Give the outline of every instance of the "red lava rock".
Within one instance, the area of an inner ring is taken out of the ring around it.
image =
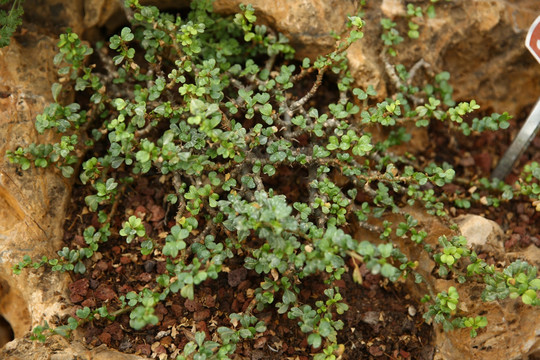
[[[272,320],[272,318],[273,314],[271,312],[268,312],[264,313],[259,316],[258,315],[259,320],[263,321],[266,325],[269,325]]]
[[[251,285],[251,281],[249,280],[244,280],[239,284],[237,289],[240,291],[242,291],[250,287]]]
[[[99,339],[103,344],[110,345],[111,337],[110,333],[104,332],[99,335],[98,336]]]
[[[167,346],[171,344],[173,339],[169,336],[166,336],[161,339],[160,340],[160,341],[162,345],[166,345]]]
[[[159,320],[160,321],[162,321],[164,317],[168,312],[165,306],[165,305],[160,302],[160,303],[157,304],[155,309],[155,313]]]
[[[81,235],[75,235],[73,239],[73,242],[78,245],[82,247],[87,247],[87,245],[85,241],[83,236]]]
[[[519,178],[519,176],[515,174],[512,173],[508,175],[505,181],[508,184],[514,184]]]
[[[214,296],[211,294],[207,294],[204,299],[204,305],[207,307],[211,308],[216,306],[216,301],[215,296]]]
[[[83,301],[84,297],[87,295],[89,286],[89,280],[87,279],[81,279],[74,282],[69,285],[70,295],[70,299],[73,303],[77,303]]]
[[[116,255],[120,254],[122,251],[121,247],[119,246],[113,246],[111,250],[112,250],[112,252]]]
[[[156,272],[159,274],[165,274],[163,273],[167,272],[166,265],[167,264],[163,261],[157,263],[157,267]]]
[[[300,297],[302,301],[306,301],[310,298],[311,294],[311,290],[306,288],[305,288],[300,291]]]
[[[228,273],[228,282],[229,286],[234,287],[238,286],[241,282],[245,280],[247,276],[247,269],[243,267],[240,267],[240,268],[233,270]]]
[[[91,220],[91,225],[95,228],[100,228],[101,225],[99,221],[96,213],[94,213]]]
[[[120,259],[120,263],[124,265],[127,264],[131,263],[132,262],[131,258],[124,256],[123,255]]]
[[[206,320],[210,318],[210,310],[208,309],[204,309],[194,313],[193,318],[195,321],[199,321]]]
[[[221,299],[225,298],[226,294],[226,290],[222,287],[221,286],[218,290],[218,298]]]
[[[153,276],[151,274],[147,273],[141,273],[138,277],[139,281],[147,283],[153,280]]]
[[[254,344],[254,348],[259,349],[263,348],[266,344],[268,339],[264,336],[255,340]]]
[[[402,357],[406,358],[410,358],[410,355],[412,355],[408,352],[402,349],[399,352]]]
[[[109,267],[109,263],[108,262],[104,260],[101,260],[97,262],[95,268],[100,271],[102,272],[106,271]]]
[[[109,300],[116,298],[116,292],[110,286],[106,285],[100,285],[95,291],[94,295],[97,298],[104,301]]]
[[[520,246],[524,247],[528,247],[532,243],[531,239],[529,235],[525,235],[521,238],[520,245]]]
[[[185,345],[190,341],[186,338],[188,337],[181,336],[180,339],[179,343],[177,344],[177,348],[182,349],[186,346]],[[177,338],[178,340],[178,337]]]
[[[139,218],[144,219],[146,215],[147,211],[147,210],[144,206],[140,205],[135,209],[134,214],[135,216]]]
[[[176,325],[178,323],[178,319],[171,316],[167,316],[162,322],[161,326],[165,328],[169,328]]]
[[[510,249],[517,245],[521,239],[521,235],[517,234],[514,234],[504,243],[505,249],[509,250]]]
[[[129,292],[134,291],[134,290],[130,285],[126,284],[124,284],[119,288],[118,292],[123,295],[127,294]]]
[[[171,307],[171,309],[176,317],[180,317],[183,313],[183,307],[178,304],[172,304]]]
[[[165,211],[163,208],[163,207],[156,205],[151,205],[149,209],[152,215],[150,219],[150,221],[158,221],[162,220],[165,216]]]
[[[124,272],[124,270],[123,266],[120,266],[116,268],[115,271],[115,272],[119,274]]]
[[[168,313],[168,311],[164,304],[161,302],[157,304],[155,308],[155,312],[158,314],[167,315]]]
[[[203,331],[207,334],[207,338],[209,338],[209,333],[206,322],[204,321],[200,321],[196,323],[196,327],[197,331]]]
[[[115,322],[105,327],[104,331],[110,334],[114,340],[118,341],[122,340],[123,336],[123,331],[119,323]]]
[[[154,353],[159,354],[166,354],[167,352],[164,346],[163,345],[159,345],[154,351]]]
[[[520,235],[525,235],[526,231],[526,227],[524,226],[517,226],[513,228],[513,232]]]
[[[295,348],[292,346],[288,347],[290,346],[286,343],[283,343],[282,347],[282,351],[285,352],[290,355],[293,355],[295,351]]]
[[[246,300],[244,293],[239,293],[236,298],[237,298],[239,302],[244,303]]]
[[[97,305],[95,300],[92,298],[86,298],[81,304],[84,308],[85,306],[91,308],[92,308],[96,306]]]
[[[231,310],[232,308],[233,312],[238,313],[240,310],[240,305],[237,299],[235,298],[232,303],[231,306]]]
[[[474,159],[475,161],[477,166],[485,173],[489,173],[491,170],[491,166],[492,156],[488,153],[482,153],[474,155]]]
[[[151,346],[148,344],[138,344],[136,347],[136,353],[139,354],[146,356],[150,356],[151,352]]]
[[[380,346],[374,345],[370,347],[369,348],[368,350],[371,355],[376,356],[382,356],[384,353]]]
[[[314,284],[313,292],[317,294],[323,294],[326,289],[326,285],[321,283],[317,283],[319,284]]]
[[[337,280],[334,282],[335,286],[336,286],[343,289],[346,287],[346,284],[344,280]]]
[[[150,223],[146,222],[145,222],[143,224],[145,228],[146,234],[150,234],[152,232],[153,228],[153,227]]]
[[[188,311],[193,312],[194,312],[200,309],[201,307],[200,303],[194,300],[186,299],[184,306]]]

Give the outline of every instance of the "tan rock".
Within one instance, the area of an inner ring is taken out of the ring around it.
[[[78,341],[70,341],[60,336],[56,335],[48,338],[44,344],[24,338],[17,339],[7,344],[0,352],[0,357],[4,360],[70,360],[74,359],[85,360],[143,360],[144,358],[139,356],[121,353],[117,351],[109,349],[103,345],[92,349],[88,349]]]
[[[403,251],[407,257],[418,261],[417,271],[428,282],[417,284],[412,279],[408,279],[405,285],[409,294],[418,301],[431,289],[435,294],[446,290],[453,285],[460,295],[458,306],[463,315],[474,316],[487,316],[488,327],[479,330],[477,338],[471,338],[468,329],[458,329],[448,332],[443,331],[442,326],[434,324],[435,336],[436,360],[452,360],[469,359],[480,360],[503,359],[526,359],[527,354],[540,353],[540,313],[536,308],[524,305],[520,299],[508,299],[486,303],[480,299],[485,286],[480,282],[467,281],[464,285],[452,280],[438,279],[432,275],[435,270],[435,263],[422,246],[416,246],[409,239],[393,238],[392,242]],[[506,266],[516,259],[523,259],[538,267],[540,263],[540,250],[534,246],[521,252],[506,254],[499,245],[500,229],[497,224],[478,216],[468,215],[457,220],[462,231],[479,246],[488,246],[492,256]],[[439,236],[444,235],[450,238],[456,234],[438,218],[427,214],[420,208],[407,206],[404,210],[411,214],[430,232],[424,242],[437,250]],[[360,229],[356,234],[356,238],[376,243],[381,241],[372,233]],[[392,214],[379,221],[387,220],[395,224],[404,220],[398,215]],[[477,224],[478,234],[474,234],[475,224]]]
[[[502,253],[504,251],[504,247],[502,241],[504,234],[502,230],[498,224],[481,216],[475,215],[466,215],[458,217],[455,221],[458,225],[463,236],[467,238],[468,245],[476,249]]]
[[[13,275],[11,267],[27,255],[37,260],[43,255],[52,256],[61,245],[63,220],[71,186],[70,182],[65,180],[59,172],[52,169],[30,169],[24,173],[8,163],[5,155],[7,150],[12,150],[19,146],[25,146],[37,140],[37,134],[34,128],[34,118],[51,99],[50,87],[54,78],[52,59],[55,53],[53,45],[55,41],[49,37],[28,32],[25,36],[12,41],[10,46],[0,49],[0,80],[2,95],[0,99],[0,196],[0,268],[0,313],[11,325],[16,337],[22,336],[34,326],[62,312],[59,300],[66,291],[68,278],[66,274],[45,274],[41,271],[33,272],[25,272],[19,276]],[[42,59],[36,67],[36,59]],[[49,136],[44,139],[50,141],[53,137]]]
[[[313,59],[332,50],[335,42],[334,38],[330,35],[332,31],[338,33],[344,30],[348,15],[355,15],[357,1],[327,0],[277,0],[273,1],[261,0],[249,1],[256,10],[255,14],[258,18],[258,22],[268,25],[287,36],[297,51],[297,59],[308,57]],[[216,0],[213,7],[216,12],[229,14],[239,12],[239,3],[247,3],[241,0]]]
[[[384,16],[389,18],[392,19],[396,17],[397,16],[406,16],[406,10],[405,5],[403,0],[383,0],[381,4],[381,10]]]
[[[512,115],[519,115],[523,108],[533,104],[540,93],[540,67],[526,49],[524,43],[526,32],[532,21],[540,12],[540,2],[534,0],[524,1],[489,1],[457,2],[453,5],[438,7],[436,19],[428,19],[417,54],[433,65],[437,71],[449,71],[456,99],[461,100],[476,99],[483,109],[500,113],[507,111]]]
[[[58,34],[65,30],[69,26],[73,32],[80,34],[84,31],[85,27],[84,18],[84,0],[49,0],[45,1],[41,0],[27,0],[24,5],[25,17],[30,24],[34,24],[48,30],[49,34],[53,33]]]

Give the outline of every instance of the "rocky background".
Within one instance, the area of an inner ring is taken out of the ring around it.
[[[118,0],[26,0],[24,22],[8,47],[0,49],[0,314],[11,326],[15,339],[0,349],[0,359],[136,359],[140,357],[121,354],[104,348],[88,349],[76,340],[69,341],[59,337],[50,338],[45,345],[29,342],[28,337],[31,328],[66,311],[68,274],[24,271],[19,277],[12,274],[11,267],[26,254],[36,258],[45,255],[52,256],[61,245],[64,216],[72,184],[52,169],[32,169],[22,173],[6,161],[5,152],[18,146],[25,146],[37,140],[33,119],[52,98],[50,88],[57,76],[52,61],[58,36],[67,26],[90,42],[106,38],[127,22]],[[523,119],[540,95],[540,66],[523,46],[527,29],[540,12],[540,2],[536,0],[457,0],[438,4],[436,19],[425,19],[420,29],[420,38],[413,42],[406,41],[397,47],[398,55],[391,63],[401,63],[409,67],[423,60],[429,73],[449,71],[457,100],[475,99],[487,112],[507,112]],[[472,312],[485,310],[490,324],[487,331],[471,341],[466,332],[444,333],[437,328],[435,359],[527,359],[540,358],[540,314],[535,310],[512,301],[484,304],[476,297],[482,289],[458,288],[461,294],[472,294],[469,299],[464,299],[464,306]],[[347,14],[354,14],[359,4],[358,0],[251,0],[259,20],[285,34],[297,49],[297,58],[314,57],[330,50],[334,44],[330,31],[339,32],[344,28]],[[359,86],[373,85],[382,97],[391,92],[394,86],[391,75],[386,70],[381,41],[380,17],[399,19],[406,15],[406,2],[401,0],[367,0],[365,7],[365,38],[348,51],[353,74]],[[491,252],[503,252],[499,225],[478,217],[470,216],[462,219],[461,230],[480,246],[488,246]],[[540,266],[539,249],[533,245],[524,252],[504,255],[510,258],[523,257],[535,265]],[[215,11],[228,14],[237,11],[240,0],[215,0]],[[190,1],[140,1],[157,4],[162,8],[176,10],[187,5]],[[433,219],[433,240],[449,230]],[[0,325],[0,347],[10,338],[9,329]],[[427,258],[422,260],[423,271],[429,273],[435,265]],[[437,283],[432,284],[438,291],[454,284]],[[425,142],[424,137],[414,145],[421,149]],[[411,288],[411,294],[422,294],[421,289]]]

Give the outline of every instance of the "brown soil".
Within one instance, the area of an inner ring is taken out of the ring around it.
[[[82,332],[87,344],[94,346],[104,344],[127,353],[134,353],[146,356],[166,354],[172,358],[193,336],[194,330],[206,332],[209,338],[219,326],[231,326],[227,313],[244,311],[253,300],[253,292],[264,279],[252,271],[246,270],[240,262],[227,263],[228,270],[216,280],[208,280],[197,288],[194,301],[187,300],[176,294],[169,297],[164,305],[160,305],[155,309],[161,322],[156,326],[150,326],[140,331],[133,330],[129,325],[129,314],[120,315],[116,322],[98,320],[84,326]],[[432,329],[422,321],[420,305],[411,300],[404,290],[398,286],[389,285],[378,276],[370,275],[366,268],[361,268],[364,279],[362,286],[353,282],[349,273],[338,284],[350,309],[341,317],[346,326],[340,334],[340,343],[345,344],[344,359],[370,359],[381,358],[408,359],[430,359],[434,351],[431,345]],[[114,231],[107,243],[101,245],[100,250],[95,256],[96,261],[87,263],[87,272],[83,275],[76,275],[70,287],[70,299],[74,304],[72,315],[78,309],[85,306],[95,308],[106,304],[114,309],[119,307],[119,297],[129,292],[155,286],[155,277],[165,271],[165,258],[141,256],[139,247],[133,243],[129,245]],[[294,321],[278,314],[270,307],[255,315],[266,323],[267,331],[255,339],[239,344],[236,354],[242,359],[308,359],[319,350],[308,347],[306,338]],[[174,213],[162,206],[165,190],[158,184],[156,179],[136,181],[136,187],[127,190],[123,201],[119,208],[118,214],[131,213],[144,217],[147,233],[154,238],[174,224]],[[84,206],[84,189],[76,185],[66,225],[65,239],[66,246],[75,247],[83,245],[82,232],[88,225],[99,226],[96,215],[92,213],[77,215]],[[301,303],[313,304],[324,297],[323,292],[326,286],[321,279],[312,278],[304,285],[300,297]],[[119,215],[115,224],[116,232],[120,228],[123,216]]]

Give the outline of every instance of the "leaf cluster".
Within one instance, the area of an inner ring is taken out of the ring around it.
[[[256,315],[268,308],[297,321],[312,348],[322,348],[316,359],[334,359],[339,352],[338,333],[345,324],[336,318],[349,308],[335,284],[348,269],[347,258],[352,259],[354,280],[362,283],[358,263],[394,283],[411,275],[420,282],[416,259],[409,259],[393,241],[395,236],[410,240],[410,245],[429,252],[439,265],[439,276],[456,276],[459,281],[486,279],[488,295],[501,288],[536,306],[536,269],[514,264],[501,273],[478,258],[462,236],[441,237],[437,250],[423,243],[431,230],[407,211],[414,204],[447,220],[449,196],[442,190],[455,179],[455,170],[448,164],[420,164],[411,156],[394,154],[392,148],[411,140],[405,125],[424,127],[437,120],[447,123],[450,129],[467,134],[507,127],[507,113],[468,121],[467,115],[479,109],[475,101],[454,103],[448,73],[437,74],[432,84],[402,85],[394,96],[378,101],[373,85],[355,86],[346,58],[347,47],[362,38],[363,21],[357,16],[350,17],[346,32],[337,36],[335,50],[314,60],[292,61],[293,50],[283,36],[257,23],[253,6],[242,6],[239,14],[225,19],[211,12],[211,1],[193,1],[187,17],[173,16],[130,0],[126,2],[127,10],[132,13],[132,24],[110,39],[107,47],[99,48],[102,71],[88,60],[93,51],[72,32],[62,35],[58,45],[61,53],[55,58],[62,80],[51,88],[55,102],[36,121],[37,130],[67,133],[58,144],[34,144],[7,154],[9,159],[24,169],[55,164],[67,178],[75,174],[74,164],[82,160],[78,178],[89,194],[84,198],[88,211],[95,213],[102,227],[83,230],[86,247],[60,250],[58,259],[24,260],[13,268],[16,273],[29,266],[83,274],[104,241],[124,242],[128,250],[163,261],[166,270],[138,292],[130,292],[114,303],[80,311],[59,329],[67,333],[83,323],[128,313],[130,326],[138,331],[158,324],[155,308],[175,294],[194,300],[199,284],[209,284],[223,274],[230,264],[239,264],[262,279],[248,308],[242,313],[228,315],[230,326],[219,327],[211,341],[198,332],[177,358],[226,358],[235,352],[237,342],[261,336],[268,330]],[[134,216],[126,199],[126,188],[144,178],[157,176],[167,193],[165,200],[173,211],[172,225],[164,235],[153,234],[146,218]],[[483,319],[458,316],[458,291],[452,287],[446,292],[431,295],[426,319],[433,318],[445,328],[470,327],[472,334],[485,325]],[[483,183],[485,191],[502,191],[508,199],[519,190],[521,195],[538,196],[538,165],[526,167],[519,189],[498,184]],[[298,298],[306,279],[317,275],[327,288],[319,299],[309,304],[301,304]],[[61,105],[61,92],[70,88],[85,95],[89,103]],[[329,91],[325,84],[335,78],[340,98],[320,103],[321,92]],[[381,239],[377,244],[357,238],[355,226]],[[401,82],[410,77],[404,66],[394,66]],[[376,137],[374,128],[388,127],[388,136]],[[402,217],[394,224],[386,218],[389,213]],[[477,199],[457,197],[463,206]],[[79,159],[77,150],[87,150],[87,157]],[[410,16],[418,17],[421,11],[413,7]],[[394,25],[384,22],[390,36]],[[46,328],[36,330],[40,340]],[[126,209],[124,215],[116,214],[119,207]],[[424,100],[421,105],[415,102],[420,95]],[[397,38],[386,39],[394,46]]]

